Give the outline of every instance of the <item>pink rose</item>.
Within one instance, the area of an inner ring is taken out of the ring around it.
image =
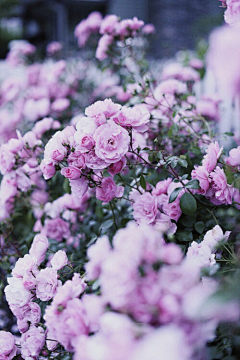
[[[12,305],[16,305],[20,307],[26,305],[30,300],[32,296],[31,292],[26,289],[23,284],[23,280],[19,278],[10,278],[10,276],[7,280],[9,285],[6,286],[4,290],[7,302]]]
[[[135,220],[136,220],[138,224],[150,224],[154,222],[156,218],[158,209],[157,206],[157,200],[156,196],[152,195],[149,193],[145,193],[139,196],[138,196],[134,204],[133,205],[133,216]]]
[[[108,57],[107,52],[114,39],[113,36],[106,34],[100,38],[96,52],[96,55],[95,55],[97,59],[101,61],[107,58]]]
[[[70,180],[70,184],[72,195],[79,199],[81,199],[86,192],[87,192],[88,188],[88,180],[84,177],[82,177],[76,180]]]
[[[162,247],[160,251],[160,256],[161,260],[167,263],[172,265],[175,264],[179,264],[181,261],[183,257],[183,254],[179,246],[173,243],[170,243],[165,246]]]
[[[211,173],[210,176],[212,180],[212,184],[211,185],[215,192],[215,197],[218,202],[224,204],[232,204],[233,188],[228,185],[226,176],[224,172],[221,168],[217,166],[214,172]]]
[[[108,123],[102,125],[95,131],[94,135],[94,139],[96,143],[95,150],[96,155],[101,159],[110,164],[118,162],[123,156],[127,153],[130,142],[130,138],[128,134],[127,130],[118,125],[114,122],[110,120]]]
[[[47,307],[45,315],[46,324],[47,328],[56,340],[68,351],[73,351],[72,343],[73,339],[80,335],[88,335],[88,320],[86,316],[86,312],[82,301],[78,298],[74,298],[67,301],[66,305],[61,307],[64,307],[60,312],[55,310],[53,305]]]
[[[195,169],[191,172],[192,179],[197,179],[201,188],[197,190],[197,193],[205,194],[209,188],[211,180],[211,179],[209,176],[209,172],[202,166],[195,166]]]
[[[97,239],[96,243],[95,243],[88,248],[87,252],[87,256],[90,260],[85,264],[86,274],[88,280],[93,280],[97,278],[98,278],[101,273],[101,268],[104,261],[109,255],[111,248],[111,246],[108,237],[104,235],[104,236],[101,237]]]
[[[36,277],[36,295],[39,299],[43,301],[48,301],[55,295],[58,284],[58,279],[57,272],[55,269],[51,268],[47,268],[40,270],[40,271]]]
[[[31,326],[29,330],[22,335],[21,342],[21,353],[23,358],[25,359],[28,357],[33,358],[37,358],[40,354],[41,350],[42,350],[45,343],[45,336],[43,328],[39,327]]]
[[[17,352],[17,348],[15,344],[15,340],[13,336],[10,332],[2,331],[0,331],[0,359],[3,360],[10,360],[15,356]]]
[[[113,177],[102,178],[101,186],[96,188],[96,195],[97,199],[102,201],[105,203],[109,202],[110,201],[114,198],[117,197],[121,197],[123,194],[123,187],[121,186],[117,186],[112,178]]]
[[[70,105],[70,100],[66,98],[59,98],[57,99],[53,102],[51,106],[52,110],[57,112],[61,112],[67,109]]]
[[[118,112],[121,107],[121,105],[115,103],[110,99],[106,99],[103,101],[98,101],[86,108],[85,113],[89,117],[93,118],[98,126],[103,124],[107,122],[105,121],[110,118]]]
[[[220,149],[219,145],[217,141],[214,142],[216,143],[211,143],[206,150],[206,154],[207,153],[204,157],[204,158],[202,162],[203,167],[209,172],[213,171],[217,164],[217,160],[220,158],[223,148],[222,146]]]
[[[43,159],[40,165],[40,168],[43,174],[44,179],[47,180],[53,177],[56,172],[55,167],[54,165],[50,164],[46,164],[45,160]]]
[[[101,159],[96,155],[95,151],[91,150],[93,151],[91,151],[85,155],[86,166],[91,169],[97,170],[101,170],[108,167],[109,165],[110,164]]]
[[[120,173],[126,165],[127,162],[126,157],[123,157],[122,159],[117,162],[110,165],[107,170],[108,170],[109,174],[113,176],[116,174]]]
[[[172,181],[172,179],[170,178],[167,179],[162,181],[159,181],[156,185],[155,189],[153,189],[152,194],[158,196],[163,194],[167,194],[167,192],[168,188]]]
[[[33,257],[28,254],[27,254],[22,258],[18,259],[13,270],[12,269],[12,274],[14,277],[23,278],[25,272],[29,272],[33,270],[33,269],[36,265],[36,258]]]
[[[83,169],[85,168],[85,164],[86,160],[85,159],[85,154],[84,156],[80,150],[79,152],[78,146],[73,153],[72,151],[71,153],[68,157],[68,162],[69,166],[71,166],[82,170]]]
[[[229,156],[226,161],[227,163],[228,164],[235,167],[236,165],[238,169],[240,172],[240,146],[237,146],[239,147],[230,150],[229,152]]]
[[[33,324],[38,324],[36,323],[40,322],[41,316],[41,309],[39,305],[35,302],[29,302],[28,306],[28,310],[24,313],[24,319],[25,319]]]
[[[87,152],[93,148],[95,144],[95,142],[92,135],[90,134],[83,134],[79,135],[78,133],[75,134],[78,134],[77,141],[78,145],[79,143],[79,147],[82,151],[83,152]],[[76,140],[76,135],[75,138]]]
[[[71,235],[70,234],[69,227],[69,223],[58,217],[54,219],[46,219],[43,230],[43,233],[46,233],[49,238],[54,239],[57,241],[62,241],[63,238],[66,238]]]
[[[240,4],[238,0],[228,0],[227,3],[227,8],[224,14],[224,18],[226,23],[233,26],[234,25],[238,25],[240,22]]]
[[[172,220],[178,221],[182,213],[180,206],[180,201],[178,197],[174,202],[170,203],[169,204],[169,199],[163,203],[163,212],[170,217],[171,221]]]
[[[45,260],[46,252],[48,248],[49,244],[48,239],[43,235],[39,234],[34,237],[29,253],[31,256],[36,258],[37,260],[37,264],[39,265]]]
[[[61,174],[67,178],[71,180],[75,180],[79,178],[80,178],[81,174],[81,171],[77,168],[73,166],[68,166],[70,167],[65,167],[61,169]]]
[[[15,163],[15,155],[9,150],[8,145],[9,144],[3,144],[0,148],[0,171],[3,175],[11,171]]]
[[[116,24],[118,24],[119,20],[117,16],[115,15],[108,15],[106,16],[105,16],[101,23],[101,24],[100,28],[99,33],[103,35],[104,34],[110,34],[114,32]]]
[[[141,132],[144,132],[149,128],[145,125],[149,122],[150,118],[150,113],[145,109],[140,108],[142,107],[137,106],[130,108],[123,106],[121,110],[113,117],[113,120],[118,124],[125,127],[131,127]]]
[[[58,270],[62,269],[66,264],[67,266],[68,260],[67,256],[65,252],[66,251],[60,250],[54,254],[54,255],[50,262],[53,268],[53,269]]]

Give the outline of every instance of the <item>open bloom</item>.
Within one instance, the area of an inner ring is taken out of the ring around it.
[[[127,153],[130,142],[130,138],[128,134],[127,130],[118,125],[113,121],[109,120],[108,123],[102,125],[95,131],[94,135],[94,139],[96,143],[95,150],[96,155],[101,159],[110,164],[118,162],[123,156]]]
[[[10,332],[2,331],[0,331],[0,359],[3,360],[10,360],[16,355],[17,349],[15,344],[15,340],[13,336]]]
[[[138,196],[134,204],[133,205],[133,211],[134,209],[133,216],[135,220],[136,220],[138,224],[149,224],[154,222],[156,218],[158,206],[157,208],[157,197],[149,193],[145,193],[139,196]]]

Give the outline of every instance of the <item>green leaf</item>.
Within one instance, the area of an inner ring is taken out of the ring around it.
[[[71,189],[69,181],[67,178],[65,178],[63,184],[63,189],[65,193],[69,193],[70,194],[71,193]]]
[[[194,239],[193,238],[192,232],[188,231],[180,231],[176,233],[176,237],[177,237],[179,241],[184,242],[190,242]]]
[[[150,153],[152,154],[149,154],[148,159],[150,162],[153,162],[155,157],[154,158],[154,154]]]
[[[196,222],[194,228],[195,226],[195,230],[200,234],[202,234],[205,228],[205,225],[203,221],[198,221],[200,222]]]
[[[179,165],[186,168],[188,167],[188,165],[187,161],[183,159],[179,159],[178,162]]]
[[[225,132],[224,134],[228,136],[232,136],[230,137],[234,136],[234,133],[232,132]]]
[[[141,175],[140,180],[140,184],[143,189],[146,190],[146,181],[143,175]]]
[[[126,225],[129,221],[129,219],[128,218],[124,218],[121,220],[121,224],[124,228]]]
[[[179,194],[182,189],[183,191],[183,188],[181,187],[177,187],[179,188],[175,188],[171,194],[169,198],[169,203],[173,203],[171,202],[175,201]]]
[[[190,217],[186,215],[182,215],[181,218],[181,220],[180,220],[182,224],[183,224],[185,228],[193,228],[193,227],[195,223],[195,219],[194,217]]]
[[[198,189],[200,188],[199,183],[200,182],[196,179],[192,180],[190,180],[185,186],[186,188],[191,189]]]
[[[100,228],[102,231],[103,232],[104,232],[112,226],[114,222],[112,221],[114,220],[110,219],[101,224]]]
[[[193,216],[196,211],[197,207],[197,204],[195,199],[192,195],[188,193],[184,193],[181,198],[180,201],[180,207],[183,213],[190,216]]]

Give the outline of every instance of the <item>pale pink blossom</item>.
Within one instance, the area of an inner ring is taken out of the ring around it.
[[[220,226],[218,225],[217,225],[212,229],[210,230],[206,233],[202,242],[203,243],[209,246],[212,252],[216,251],[216,247],[220,241],[226,241],[228,238],[230,234],[230,232],[228,231],[224,234]]]
[[[38,266],[39,265],[45,260],[46,252],[48,248],[49,244],[48,239],[43,235],[39,234],[34,237],[29,253],[33,258],[36,258],[37,262]]]
[[[6,286],[4,290],[7,302],[12,305],[23,306],[27,304],[30,300],[32,296],[31,292],[25,288],[23,284],[23,280],[19,278],[13,278],[8,277],[7,280],[9,285]]]
[[[60,112],[64,111],[69,108],[70,104],[70,100],[66,98],[59,98],[55,100],[51,105],[51,109],[56,112]]]
[[[27,254],[22,258],[18,259],[13,270],[12,271],[12,275],[15,277],[19,278],[23,278],[24,274],[27,272],[31,272],[36,266],[37,261],[36,258],[28,254]]]
[[[46,219],[44,225],[42,232],[43,233],[50,238],[60,242],[64,238],[68,238],[69,235],[70,237],[70,229],[69,231],[70,224],[59,217],[52,219]]]
[[[77,167],[73,166],[67,166],[69,167],[65,167],[61,169],[61,174],[67,178],[71,180],[75,180],[80,178],[81,174],[81,172]]]
[[[135,220],[136,220],[138,224],[150,224],[154,222],[156,218],[157,214],[157,197],[149,193],[145,193],[139,196],[138,196],[136,200],[133,205],[133,216]]]
[[[10,332],[2,331],[0,331],[0,359],[3,360],[10,360],[15,356],[17,352],[17,348],[15,344],[15,340],[13,336]]]
[[[53,163],[52,164],[50,163],[47,164],[44,159],[41,161],[40,168],[43,174],[44,179],[47,180],[53,177],[56,172],[55,167]]]
[[[62,50],[62,44],[60,42],[54,41],[52,42],[50,42],[47,46],[46,51],[47,49],[47,53],[50,57],[51,56],[57,53]]]
[[[150,23],[145,25],[144,25],[142,29],[142,31],[143,33],[148,35],[149,34],[155,33],[156,30],[154,25]]]
[[[226,160],[226,163],[234,167],[236,166],[240,172],[240,146],[236,147],[238,148],[234,148],[229,151],[229,156]]]
[[[96,189],[96,198],[99,200],[103,201],[104,204],[108,203],[110,201],[114,198],[116,197],[120,197],[123,195],[124,189],[122,186],[117,186],[114,181],[112,177],[106,177],[101,181],[101,185]]]
[[[70,180],[70,184],[72,195],[78,197],[76,198],[81,199],[86,192],[87,192],[88,188],[88,180],[84,177],[82,177],[76,180]]]
[[[60,250],[56,252],[50,262],[53,268],[53,269],[58,270],[62,269],[68,263],[68,259],[65,251],[61,250]]]
[[[9,148],[8,144],[3,144],[0,149],[0,171],[3,175],[11,171],[15,163],[15,154],[9,150]]]
[[[107,121],[106,120],[110,118],[118,112],[121,107],[121,105],[115,103],[110,99],[106,99],[103,101],[98,101],[86,108],[85,113],[87,116],[93,118],[98,126],[103,124]]]
[[[114,121],[124,127],[131,127],[141,132],[144,132],[149,128],[145,125],[149,122],[150,118],[150,113],[146,110],[138,106],[133,106],[135,107],[130,108],[123,106],[119,112],[113,118]]]
[[[214,171],[210,174],[212,181],[211,185],[214,190],[214,194],[215,198],[219,203],[230,204],[232,203],[233,188],[229,185],[227,183],[227,179],[223,169],[217,166]]]
[[[58,285],[58,281],[57,272],[55,269],[51,268],[46,268],[41,270],[40,271],[36,277],[36,295],[39,299],[43,301],[47,301],[51,299],[54,295],[56,291]]]
[[[21,354],[24,359],[30,358],[31,359],[37,358],[42,350],[45,343],[45,336],[43,328],[39,327],[35,327],[35,325],[31,326],[29,330],[22,335],[21,342]]]
[[[168,188],[172,181],[172,180],[173,179],[169,178],[158,182],[152,192],[152,194],[158,196],[163,194],[167,194],[167,192]]]
[[[170,360],[190,360],[192,357],[192,351],[189,345],[188,345],[186,336],[183,329],[174,324],[171,324],[155,330],[156,331],[152,331],[142,339],[140,339],[136,349],[130,357],[130,360],[144,360],[148,359],[155,360],[159,360],[160,358]]]
[[[87,279],[92,280],[98,278],[101,272],[101,268],[104,261],[108,256],[111,249],[111,246],[109,240],[107,236],[103,236],[99,238],[98,238],[96,242],[88,248],[87,255],[87,256],[89,260],[85,265]]]
[[[108,123],[102,125],[95,131],[94,135],[94,139],[96,143],[95,148],[95,152],[98,157],[103,160],[110,164],[118,162],[123,156],[127,153],[130,142],[130,138],[128,134],[127,130],[118,125],[114,122],[110,120]]]
[[[220,158],[223,148],[223,147],[220,148],[218,143],[216,140],[215,142],[210,144],[207,148],[206,150],[206,154],[203,159],[202,164],[205,169],[210,173],[212,171],[213,171],[217,164],[217,160]]]
[[[64,306],[59,307],[59,310],[55,309],[55,305],[53,300],[53,304],[47,307],[44,316],[46,323],[47,328],[56,340],[68,351],[73,351],[73,347],[72,343],[74,339],[78,336],[83,334],[86,335],[88,334],[88,321],[86,316],[86,312],[82,301],[76,297],[72,299],[68,300]]]
[[[224,19],[226,23],[232,26],[235,26],[240,24],[240,2],[237,0],[227,0],[227,4],[226,2],[227,8],[224,14]]]
[[[213,265],[216,263],[215,256],[211,251],[210,247],[206,244],[202,242],[199,245],[197,242],[193,241],[188,249],[187,256],[187,260],[189,261],[193,261],[193,262],[196,266],[203,267],[208,267]]]
[[[159,101],[160,100],[161,100],[163,94],[171,94],[173,95],[178,94],[182,94],[187,92],[187,88],[186,84],[178,80],[174,79],[170,79],[163,81],[155,88],[154,93],[154,98]]]
[[[108,56],[107,51],[108,53],[109,47],[112,43],[114,39],[113,36],[106,34],[100,38],[96,52],[96,55],[95,55],[97,59],[101,61],[107,58]]]
[[[199,189],[196,191],[202,194],[206,194],[206,193],[209,188],[211,181],[210,175],[208,171],[202,166],[195,166],[195,168],[191,173],[192,179],[196,179],[200,182],[199,183],[201,189]]]
[[[100,28],[99,33],[103,35],[104,34],[113,34],[115,30],[117,23],[118,25],[119,19],[116,15],[108,15],[106,16],[105,16],[101,23],[101,24]]]

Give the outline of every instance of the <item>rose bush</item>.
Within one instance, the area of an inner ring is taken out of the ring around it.
[[[95,42],[96,59],[88,59],[91,49],[77,59],[57,60],[62,48],[60,43],[50,43],[47,48],[48,60],[27,64],[27,57],[35,52],[35,48],[26,42],[14,43],[6,60],[9,66],[23,65],[22,80],[11,77],[2,80],[0,90],[0,118],[4,119],[0,131],[0,169],[1,173],[0,196],[0,226],[1,282],[3,289],[3,314],[9,314],[0,336],[0,359],[44,359],[105,360],[228,359],[237,360],[239,356],[238,340],[240,308],[239,279],[240,161],[238,139],[231,139],[231,133],[226,143],[218,132],[220,98],[207,95],[197,96],[195,91],[205,72],[205,58],[189,58],[184,65],[178,62],[166,64],[160,73],[146,61],[144,54],[148,35],[154,32],[154,27],[136,18],[123,20],[114,15],[103,17],[99,12],[93,12],[75,28],[75,35],[81,48]],[[218,77],[222,66],[217,55],[223,51],[225,44],[211,41],[206,66],[213,67]],[[224,2],[227,7],[225,18],[234,27],[221,30],[226,33],[237,33],[238,0]],[[229,69],[218,84],[228,84],[230,93],[239,96],[237,65],[232,58],[236,66]],[[238,40],[231,39],[232,48],[238,47]]]

